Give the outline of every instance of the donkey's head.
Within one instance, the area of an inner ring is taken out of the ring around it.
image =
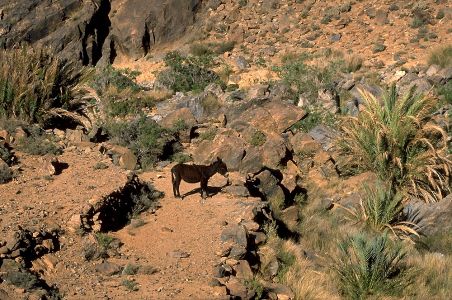
[[[227,177],[228,175],[228,170],[226,165],[218,156],[217,159],[212,165],[216,171],[222,175]]]

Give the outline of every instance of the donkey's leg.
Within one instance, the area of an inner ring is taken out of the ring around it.
[[[206,179],[202,179],[201,182],[201,196],[204,201],[208,196],[207,185],[208,187],[208,180]]]
[[[181,197],[179,187],[180,189],[181,177],[180,175],[176,173],[175,176],[174,190],[174,193],[176,198],[180,198]]]
[[[172,185],[174,197],[177,197],[176,190],[176,183],[175,172],[172,170],[171,169]]]

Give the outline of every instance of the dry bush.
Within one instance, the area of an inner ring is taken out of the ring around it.
[[[439,66],[444,68],[446,67],[450,67],[452,64],[452,45],[447,45],[435,49],[431,52],[428,59],[428,63],[431,65],[434,64],[439,65]]]
[[[408,289],[404,291],[407,299],[419,300],[426,299],[452,299],[452,256],[434,252],[436,253],[416,254],[407,255],[407,265],[413,269],[417,276],[413,276],[413,282]]]
[[[49,49],[19,48],[21,49],[0,50],[0,117],[13,118],[30,122],[40,121],[43,114],[51,108],[68,106],[74,91],[83,80],[86,74],[85,69],[77,69],[70,63],[61,59]]]
[[[346,117],[343,123],[343,138],[340,144],[345,153],[351,154],[358,167],[375,172],[381,180],[388,183],[428,202],[438,201],[450,192],[450,175],[452,168],[450,156],[447,152],[447,133],[431,121],[432,115],[436,107],[436,102],[434,98],[414,93],[413,88],[403,97],[398,97],[395,87],[393,86],[387,96],[380,100],[368,92],[361,91],[364,102],[364,107],[357,117]]]
[[[327,271],[328,270],[316,270],[314,263],[304,256],[300,244],[297,244],[291,241],[285,241],[283,245],[284,250],[290,253],[296,258],[291,268],[288,269],[283,278],[283,283],[289,286],[295,294],[295,299],[340,299]]]

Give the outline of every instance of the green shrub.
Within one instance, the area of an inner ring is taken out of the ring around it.
[[[436,103],[435,99],[420,94],[416,95],[413,88],[403,98],[398,96],[394,85],[381,101],[368,92],[361,91],[363,102],[363,109],[357,117],[345,117],[343,124],[343,137],[340,144],[344,152],[351,154],[354,158],[355,165],[363,169],[374,171],[382,181],[387,182],[398,189],[402,189],[412,195],[428,201],[435,201],[450,193],[450,176],[452,169],[452,164],[447,155],[447,133],[441,128],[431,123],[432,114],[436,109]]]
[[[277,253],[277,258],[280,265],[278,271],[277,276],[281,282],[284,276],[295,262],[296,258],[293,254],[280,247],[278,252]]]
[[[197,44],[192,44],[190,47],[190,53],[193,55],[197,56],[201,56],[212,55],[213,53],[212,49],[207,45],[199,43],[195,43]]]
[[[171,142],[175,140],[171,131],[163,128],[160,126],[153,120],[144,116],[142,116],[131,121],[122,121],[112,122],[106,125],[107,131],[113,142],[131,149],[137,157],[141,167],[145,169],[153,166],[165,153],[165,149]]]
[[[252,278],[254,279],[245,280],[244,283],[248,290],[254,292],[255,294],[254,299],[259,300],[259,299],[263,299],[264,287],[257,278]]]
[[[248,0],[239,0],[239,6],[242,7],[246,6],[248,4]]]
[[[435,64],[440,66],[441,67],[448,67],[452,66],[452,45],[448,45],[446,46],[440,47],[432,51],[429,56],[428,61],[429,65]]]
[[[137,92],[141,90],[141,88],[136,82],[136,77],[140,74],[138,71],[134,71],[127,69],[116,69],[111,65],[107,65],[96,72],[95,76],[91,79],[90,85],[100,94],[110,86],[112,86],[116,88],[120,91],[128,89],[132,90],[133,92]]]
[[[160,204],[158,200],[164,196],[164,193],[156,190],[152,184],[149,183],[141,187],[140,192],[131,196],[131,200],[133,204],[132,210],[128,216],[129,219],[136,219],[142,212],[158,208]]]
[[[222,54],[226,52],[229,52],[233,50],[235,46],[235,42],[233,41],[226,41],[228,42],[224,42],[216,44],[215,51],[216,54]]]
[[[42,156],[47,154],[58,155],[62,153],[61,147],[55,143],[53,135],[48,135],[40,128],[36,126],[27,128],[31,135],[27,137],[22,138],[17,141],[16,148],[21,151],[33,155],[38,155]]]
[[[259,130],[255,130],[253,134],[251,136],[249,143],[254,146],[257,147],[259,147],[263,145],[266,141],[266,136],[263,132]]]
[[[129,115],[136,115],[141,113],[143,109],[149,109],[155,106],[155,100],[142,92],[134,92],[130,89],[125,89],[121,91],[114,87],[110,87],[101,94],[101,98],[105,105],[104,106],[105,111],[109,116],[114,117],[123,117]]]
[[[437,90],[438,95],[442,96],[447,104],[452,104],[452,81],[449,80],[446,84],[438,87]]]
[[[95,234],[95,237],[101,252],[105,252],[112,248],[112,245],[115,240],[117,240],[117,239],[109,235],[104,233],[99,232]]]
[[[381,52],[385,50],[386,50],[386,46],[385,45],[380,43],[375,43],[377,44],[374,44],[372,51],[373,49],[373,53],[376,53]]]
[[[443,19],[445,17],[445,13],[443,9],[439,9],[441,10],[438,10],[436,17],[436,19]]]
[[[221,104],[217,97],[212,93],[209,92],[201,101],[201,105],[203,109],[205,114],[209,115],[214,113],[218,111],[219,108],[221,108]]]
[[[446,227],[442,229],[435,233],[420,237],[420,238],[415,245],[420,250],[427,250],[433,253],[441,253],[445,255],[452,255],[452,249],[450,246],[452,243],[452,236]]]
[[[133,291],[137,291],[139,290],[138,285],[138,283],[132,280],[125,279],[121,282],[121,286],[122,285],[128,289],[128,290]]]
[[[257,66],[264,67],[268,66],[267,65],[265,60],[262,56],[258,56],[255,62]]]
[[[418,28],[428,24],[431,22],[431,18],[430,11],[420,3],[419,4],[421,5],[418,5],[413,9],[412,14],[412,20],[410,24],[411,28]]]
[[[172,128],[169,130],[176,134],[178,134],[191,128],[187,125],[187,124],[184,119],[179,118],[172,124]]]
[[[132,264],[129,263],[124,267],[122,271],[122,275],[134,275],[138,273],[139,267],[139,266]]]
[[[178,152],[171,156],[171,161],[178,163],[185,163],[189,162],[193,160],[191,156],[188,154],[180,152]]]
[[[12,271],[8,272],[4,272],[6,273],[3,277],[4,280],[17,287],[22,288],[26,290],[32,290],[37,288],[41,285],[40,281],[37,276],[29,271]]]
[[[365,186],[365,191],[363,199],[361,200],[362,218],[370,227],[377,231],[383,232],[389,230],[398,236],[408,238],[412,235],[420,236],[417,230],[420,227],[413,223],[408,221],[403,213],[403,195],[393,190],[392,187],[379,182],[375,187],[371,187]]]
[[[415,18],[414,16],[410,25],[413,28],[418,28],[425,25],[424,20],[421,18],[417,16],[415,16]]]
[[[0,163],[0,184],[6,183],[10,181],[13,177],[13,174],[10,168],[6,165],[2,163]]]
[[[344,68],[343,66],[342,70],[348,73],[355,72],[361,69],[361,68],[363,64],[363,59],[360,57],[355,55],[350,58],[345,60],[344,63]]]
[[[135,115],[140,113],[145,108],[149,109],[155,106],[155,99],[147,95],[136,82],[136,76],[139,75],[139,72],[126,69],[115,69],[110,65],[107,66],[97,71],[90,84],[96,91],[102,103],[102,107],[107,115],[113,117],[123,117],[129,115]]]
[[[14,155],[13,154],[7,146],[1,143],[0,144],[0,159],[7,163],[9,165],[11,165],[14,159]]]
[[[307,113],[305,117],[292,125],[290,129],[294,131],[300,130],[303,132],[308,132],[318,125],[323,124],[327,126],[333,127],[337,121],[335,115],[329,112],[317,107],[307,107],[306,110]]]
[[[164,60],[168,69],[159,73],[157,78],[160,83],[176,92],[201,91],[208,85],[211,83],[216,83],[224,86],[224,84],[219,77],[211,68],[213,65],[213,59],[211,55],[195,56],[191,56],[183,57],[177,50],[166,54]]]
[[[37,50],[29,48],[19,48],[21,49],[0,50],[0,117],[13,118],[30,122],[42,121],[42,118],[46,111],[56,107],[61,107],[68,108],[70,104],[69,101],[72,97],[73,92],[84,79],[86,73],[83,68],[76,69],[72,64],[65,60],[61,59],[53,52],[45,48]]]
[[[203,141],[205,140],[212,141],[213,141],[218,131],[219,130],[215,127],[211,128],[210,128],[204,132],[203,132],[199,135],[199,139]]]
[[[390,245],[387,236],[380,236],[370,239],[362,235],[358,235],[349,238],[339,244],[340,253],[338,258],[333,267],[338,279],[339,284],[339,288],[345,297],[351,299],[365,299],[371,295],[397,295],[404,286],[402,276],[403,270],[401,267],[400,262],[405,255],[399,244]]]
[[[301,55],[295,55],[283,58],[283,65],[274,69],[283,81],[294,90],[294,98],[298,98],[302,94],[307,98],[310,103],[314,103],[317,99],[319,89],[333,88],[333,80],[340,70],[340,62],[335,61],[323,68],[306,64],[306,61],[310,58],[306,53]]]

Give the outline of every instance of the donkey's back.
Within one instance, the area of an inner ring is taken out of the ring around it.
[[[171,172],[174,177],[175,178],[179,177],[179,178],[184,180],[186,182],[191,183],[195,183],[200,182],[202,178],[206,178],[207,174],[205,174],[204,175],[206,166],[196,165],[181,164],[183,163],[176,165],[172,167]]]

